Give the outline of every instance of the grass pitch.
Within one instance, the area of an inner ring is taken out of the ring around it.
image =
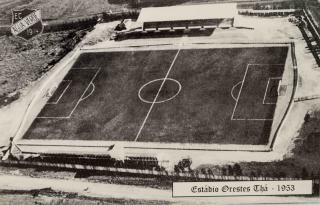
[[[163,50],[103,52],[95,53],[83,53],[42,110],[25,135],[24,139],[94,140],[117,141],[162,142],[220,144],[241,144],[264,145],[268,143],[272,123],[278,97],[277,92],[282,76],[289,47],[250,47],[242,48],[181,49]]]

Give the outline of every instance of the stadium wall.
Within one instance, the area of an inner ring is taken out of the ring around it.
[[[105,148],[115,144],[120,150],[117,154],[122,155],[121,147],[123,148],[138,149],[148,151],[145,149],[170,150],[195,150],[218,151],[231,151],[254,152],[270,152],[270,146],[264,145],[259,145],[251,146],[253,145],[215,144],[192,144],[170,143],[158,144],[160,143],[127,142],[123,141],[98,141],[76,140],[71,141],[69,140],[23,140],[22,138],[24,134],[28,129],[48,99],[47,94],[50,90],[55,89],[62,80],[72,66],[73,63],[77,57],[81,52],[104,52],[111,49],[107,48],[99,50],[95,49],[91,50],[81,50],[77,48],[69,54],[62,61],[57,64],[50,74],[43,78],[39,86],[41,88],[34,95],[34,96],[28,107],[26,114],[14,138],[14,143],[20,147],[24,152],[45,153],[80,153],[85,154],[92,153],[109,154]],[[225,44],[219,45],[221,44],[201,44],[201,43],[196,46],[215,47],[247,47],[249,43],[240,43],[236,45]],[[274,43],[274,46],[282,46],[288,43],[282,43],[278,45]],[[143,45],[141,49],[150,49],[150,47]],[[251,46],[261,46],[261,44],[251,44]],[[186,47],[195,46],[195,44],[187,45]],[[171,44],[166,46],[172,47],[175,46]],[[128,49],[128,47],[120,49]],[[135,49],[139,49],[136,46]]]
[[[195,27],[204,28],[208,28],[212,27],[214,28],[219,27],[220,23],[225,19],[207,19],[203,20],[191,20],[177,21],[173,21],[153,22],[145,22],[143,25],[143,30],[150,29],[155,29],[157,30],[163,28],[167,28],[172,29],[181,28],[186,29]],[[230,25],[231,28],[233,26],[231,22]],[[229,21],[232,22],[232,21],[233,20]]]

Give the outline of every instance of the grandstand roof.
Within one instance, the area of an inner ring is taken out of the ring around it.
[[[142,8],[142,9],[138,18],[137,22],[150,22],[173,21],[193,20],[208,19],[218,19],[233,18],[237,13],[236,3],[228,3],[226,4],[212,4],[190,5],[177,6],[161,7],[156,7]]]

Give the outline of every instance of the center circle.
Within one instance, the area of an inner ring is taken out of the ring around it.
[[[162,103],[171,100],[177,96],[180,92],[182,88],[180,82],[176,80],[171,78],[159,78],[161,79],[156,79],[149,82],[145,84],[139,89],[138,96],[140,100],[146,103]],[[158,90],[161,89],[160,91]]]

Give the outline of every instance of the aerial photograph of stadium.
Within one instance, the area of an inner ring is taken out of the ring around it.
[[[38,204],[51,205],[92,204],[121,205],[196,204],[320,203],[320,0],[72,0],[0,0],[0,124],[0,204]]]

